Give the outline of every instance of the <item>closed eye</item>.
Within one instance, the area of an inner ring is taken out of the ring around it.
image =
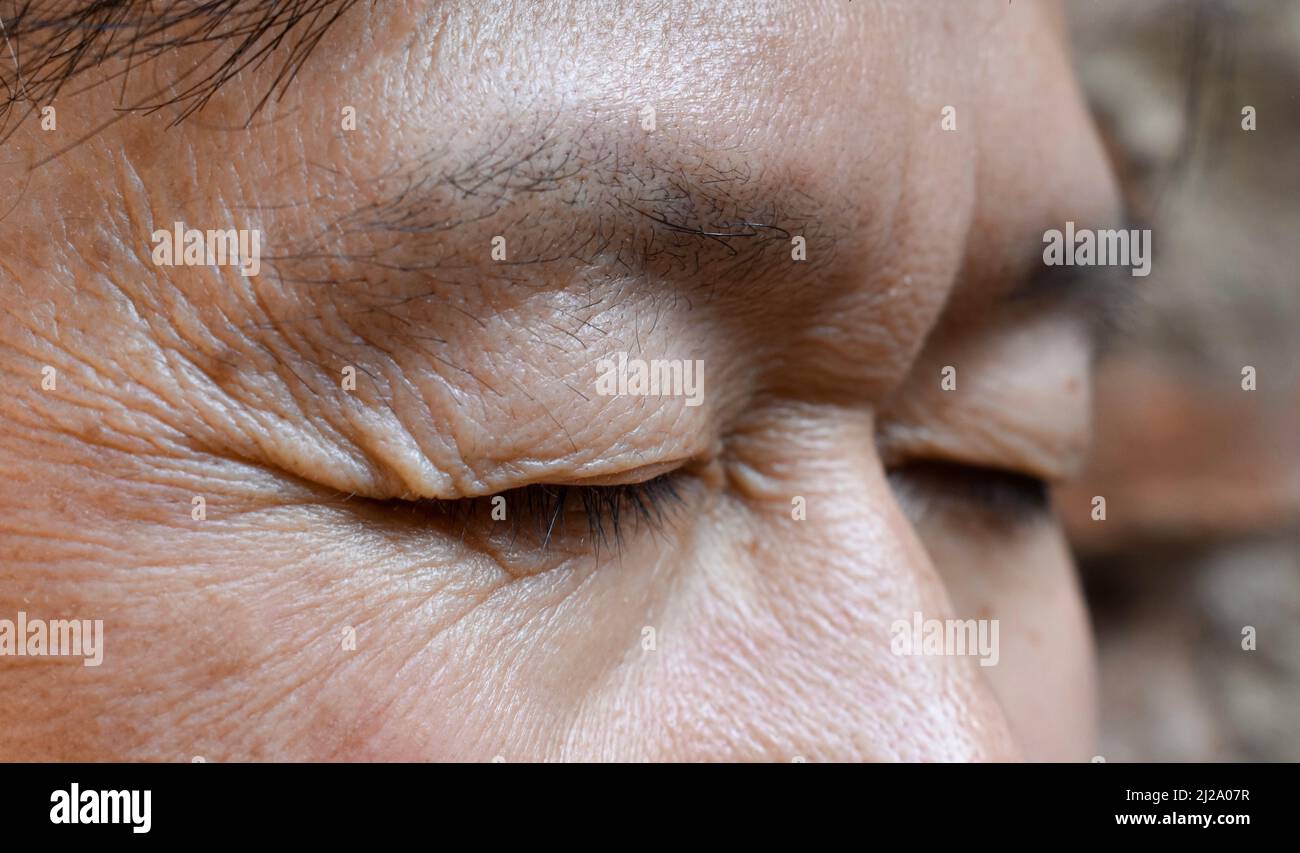
[[[905,513],[915,521],[933,512],[964,515],[972,520],[993,526],[1022,525],[1047,519],[1052,512],[1049,485],[1037,477],[1005,469],[969,465],[950,461],[916,460],[891,468],[889,475],[891,486]]]
[[[512,551],[532,552],[541,557],[553,551],[598,553],[603,547],[621,548],[626,538],[642,530],[659,531],[669,519],[671,511],[683,502],[678,475],[671,471],[641,482],[605,485],[536,483],[491,495],[456,500],[376,501],[388,517],[427,527],[437,527],[461,539],[498,542]]]
[[[516,525],[534,525],[533,535],[541,534],[540,550],[545,551],[553,537],[570,530],[569,524],[575,520],[586,527],[587,543],[597,547],[621,543],[625,535],[633,532],[641,525],[654,529],[662,528],[666,512],[682,500],[672,474],[662,474],[643,482],[606,485],[562,485],[536,484],[502,493],[507,516],[514,519]],[[492,498],[477,498],[476,503],[492,503]]]

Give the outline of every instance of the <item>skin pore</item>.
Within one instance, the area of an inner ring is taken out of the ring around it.
[[[282,97],[257,109],[279,66],[246,69],[190,116],[115,108],[182,94],[206,50],[193,46],[88,67],[59,92],[57,131],[10,114],[0,158],[0,300],[0,614],[105,620],[104,664],[54,657],[0,659],[0,757],[6,760],[750,760],[1083,760],[1094,753],[1091,642],[1073,568],[1056,522],[1028,484],[1066,478],[1087,448],[1090,345],[1084,323],[1056,298],[1013,298],[1039,272],[1042,231],[1070,222],[1108,228],[1120,217],[1114,182],[1072,76],[1059,9],[1049,3],[442,2],[398,0],[352,6],[331,25]],[[180,220],[189,227],[261,229],[263,270],[153,264],[150,235]],[[704,362],[703,400],[596,394],[597,361],[613,353]],[[923,617],[1000,620],[1000,660],[894,654],[890,624]],[[554,500],[557,486],[617,489],[651,480],[659,488],[594,498],[620,513],[593,528],[579,498]],[[490,496],[506,493],[507,520],[492,519]],[[943,367],[956,367],[956,391],[941,388]],[[955,105],[956,130],[940,127],[946,105]]]

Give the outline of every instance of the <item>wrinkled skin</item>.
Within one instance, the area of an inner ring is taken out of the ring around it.
[[[1106,228],[1117,217],[1116,189],[1071,74],[1060,11],[1046,3],[517,3],[492,15],[475,4],[409,0],[354,7],[329,34],[283,99],[242,125],[270,81],[269,67],[231,81],[203,111],[169,130],[170,112],[129,113],[50,162],[39,162],[113,118],[121,65],[91,70],[58,101],[58,131],[27,121],[2,148],[0,249],[0,613],[106,620],[103,666],[56,658],[0,659],[0,757],[6,759],[323,760],[1083,760],[1094,753],[1089,629],[1066,548],[1051,516],[1005,519],[889,473],[911,461],[940,460],[1058,480],[1076,467],[1087,444],[1089,345],[1077,323],[1052,306],[1004,302],[1038,262],[1043,230],[1069,220]],[[406,505],[415,499],[463,500],[535,483],[632,483],[671,470],[678,496],[657,526],[637,521],[599,548],[576,518],[541,536],[535,519],[453,518]],[[149,234],[178,220],[197,228],[261,228],[264,269],[252,279],[228,268],[155,266]],[[598,358],[620,351],[704,361],[704,401],[594,394]],[[928,618],[998,618],[1001,660],[893,654],[889,625],[918,611]],[[132,72],[125,99],[140,102],[196,62],[181,50]],[[751,236],[714,239],[671,229],[669,222],[742,228]],[[791,259],[791,235],[806,236],[807,261]],[[945,365],[957,367],[958,390],[940,390]],[[956,131],[941,129],[943,106],[956,105]],[[357,108],[356,131],[340,128],[346,105]],[[40,387],[45,365],[57,369],[57,390]],[[507,262],[491,257],[496,235],[506,237]]]

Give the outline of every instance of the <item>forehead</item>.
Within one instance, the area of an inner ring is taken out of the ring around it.
[[[928,272],[911,280],[939,285],[952,279],[971,224],[977,222],[985,267],[1027,254],[1045,223],[1089,217],[1071,209],[1057,217],[1039,190],[1043,175],[1089,159],[1089,133],[1074,116],[1052,120],[1074,103],[1058,35],[1042,4],[962,3],[655,4],[518,3],[499,8],[418,0],[369,5],[329,0],[309,4],[316,17],[262,2],[231,2],[219,23],[202,7],[177,7],[161,15],[146,5],[64,2],[35,3],[7,27],[28,58],[25,86],[47,88],[72,69],[66,61],[41,62],[42,55],[77,46],[82,57],[104,57],[103,67],[68,79],[86,90],[63,109],[74,143],[54,150],[39,136],[9,162],[58,166],[63,190],[104,183],[104,165],[122,154],[140,179],[141,205],[165,223],[178,212],[218,221],[237,209],[270,218],[281,254],[378,260],[405,268],[466,265],[462,249],[511,230],[519,259],[546,259],[546,247],[621,270],[708,288],[748,283],[751,294],[791,278],[773,260],[796,235],[810,241],[810,267],[837,259],[838,289],[819,293],[822,304],[887,289],[921,265]],[[156,114],[106,111],[104,94],[119,87],[125,104],[176,103]],[[212,99],[210,82],[241,66]],[[938,121],[951,107],[956,132],[943,132]],[[341,129],[342,111],[356,115],[356,131]],[[1008,201],[1024,212],[1017,218],[998,209]],[[189,48],[153,52],[174,42]]]
[[[314,323],[323,297],[388,335],[420,320],[458,321],[449,303],[474,313],[573,290],[592,280],[642,299],[685,294],[691,305],[722,295],[765,324],[838,330],[848,350],[869,354],[859,378],[882,385],[902,369],[953,287],[1001,291],[1049,225],[1095,218],[1106,206],[1106,188],[1088,188],[1098,162],[1055,30],[1039,4],[967,3],[649,4],[517,3],[487,11],[476,4],[421,2],[358,4],[320,0],[320,20],[272,17],[268,33],[286,36],[208,99],[206,85],[272,3],[243,3],[217,43],[133,56],[131,48],[203,35],[202,18],[139,25],[127,19],[70,29],[9,21],[27,57],[92,32],[107,61],[71,79],[60,104],[65,146],[54,150],[30,122],[11,141],[7,182],[30,180],[31,198],[79,209],[96,192],[127,212],[111,221],[112,238],[125,245],[174,220],[261,225],[278,280],[261,284],[260,303]],[[65,243],[34,234],[27,249],[99,257],[105,236],[70,229]],[[234,288],[184,295],[231,311]],[[488,265],[488,244],[501,235],[510,246],[506,265]],[[158,113],[114,111],[108,94],[136,107],[176,101]],[[791,264],[794,237],[807,240],[807,263]],[[210,286],[174,278],[168,285],[184,291]],[[199,103],[204,107],[173,127],[168,123]],[[951,132],[939,124],[950,106],[956,122]],[[350,109],[355,130],[340,120]]]
[[[216,205],[266,209],[311,201],[334,216],[402,226],[426,235],[453,224],[486,220],[505,203],[540,243],[581,215],[594,221],[574,234],[612,226],[634,241],[647,229],[682,245],[657,254],[661,274],[717,263],[748,272],[764,247],[796,233],[842,244],[841,234],[883,234],[897,216],[929,216],[938,241],[960,230],[943,222],[996,191],[1022,204],[1038,178],[1013,179],[1026,157],[1046,171],[1077,153],[1081,144],[1051,147],[1077,129],[1051,119],[1073,100],[1054,20],[1039,3],[1012,9],[1001,3],[730,4],[721,9],[696,3],[515,3],[492,9],[422,0],[371,5],[331,0],[289,6],[248,0],[160,9],[148,4],[48,0],[31,4],[6,23],[11,46],[26,58],[5,81],[37,102],[60,86],[82,93],[64,108],[65,146],[13,145],[10,175],[53,162],[89,181],[102,176],[102,161],[120,152],[148,185],[152,206],[201,207],[186,183],[197,178]],[[1028,244],[1031,229],[1005,233],[986,227],[986,239]],[[157,114],[104,109],[120,84],[116,107],[168,105]],[[1038,148],[1015,137],[1036,117]],[[356,132],[340,132],[343,110],[356,114]],[[939,133],[939,116],[954,117],[956,133]]]

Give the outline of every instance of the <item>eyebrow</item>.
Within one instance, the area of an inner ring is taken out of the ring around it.
[[[1147,276],[1132,276],[1129,265],[1048,265],[1041,259],[1042,244],[1031,266],[1032,272],[1004,296],[1003,304],[1059,312],[1080,322],[1093,343],[1094,353],[1099,355],[1111,348],[1120,336],[1144,289]],[[1101,228],[1089,229],[1095,231],[1117,231],[1154,233],[1148,224],[1124,208],[1114,229]],[[1154,252],[1154,238],[1148,243],[1147,252]],[[1062,223],[1051,226],[1060,229]],[[1150,259],[1154,271],[1154,257]]]
[[[152,112],[171,106],[179,107],[173,125],[202,109],[224,84],[244,70],[258,69],[274,58],[279,60],[270,84],[249,113],[249,123],[271,98],[282,97],[323,37],[358,0],[210,0],[206,2],[161,4],[145,0],[14,0],[7,15],[0,9],[0,35],[5,43],[0,53],[0,85],[7,91],[0,99],[0,143],[6,139],[41,105],[51,103],[76,77],[113,60],[126,60],[126,67],[94,85],[106,85],[121,76],[120,102],[132,71],[164,54],[187,47],[206,46],[210,50],[190,68],[141,103],[117,103],[118,110]],[[197,74],[176,93],[159,102],[154,99]]]
[[[491,235],[505,235],[512,247],[501,269],[523,275],[530,266],[567,263],[633,278],[652,276],[694,286],[764,288],[778,278],[811,274],[832,260],[840,228],[837,201],[816,195],[799,176],[740,152],[709,151],[681,140],[655,147],[624,129],[609,132],[580,127],[559,127],[556,116],[528,125],[494,129],[465,156],[438,147],[393,165],[379,176],[292,203],[306,208],[332,197],[365,199],[287,252],[264,260],[286,263],[345,261],[392,271],[454,277],[459,266],[474,267],[464,255],[487,245]],[[805,239],[809,263],[790,266],[790,251],[795,237]],[[379,249],[356,247],[380,240]],[[338,176],[333,166],[316,166]]]

